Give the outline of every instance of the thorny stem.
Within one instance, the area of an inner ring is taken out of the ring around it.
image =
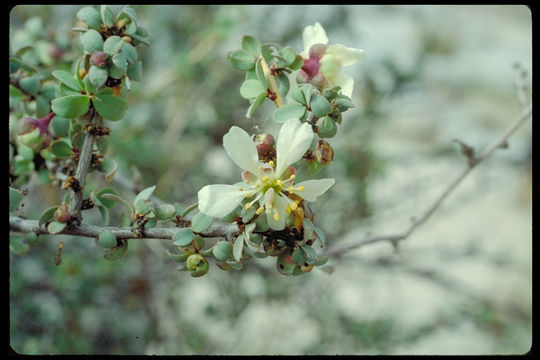
[[[278,87],[276,81],[274,77],[270,72],[270,70],[267,63],[262,55],[259,56],[262,70],[267,80],[269,87],[273,94],[275,94],[275,99],[273,99],[274,102],[278,108],[284,105],[283,99],[281,98]]]

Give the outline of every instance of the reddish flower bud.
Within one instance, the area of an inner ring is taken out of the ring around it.
[[[43,118],[38,119],[27,117],[21,119],[18,124],[17,129],[17,137],[20,142],[36,151],[42,150],[48,147],[52,141],[48,126],[55,114],[56,113],[52,112]]]
[[[102,68],[106,66],[109,58],[109,54],[106,53],[101,51],[94,51],[90,57],[90,63],[100,68]]]
[[[254,136],[254,141],[256,145],[259,157],[259,159],[263,162],[275,161],[276,159],[275,141],[274,137],[270,134],[259,134]]]

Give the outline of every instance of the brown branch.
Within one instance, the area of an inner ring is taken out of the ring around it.
[[[456,177],[434,202],[427,209],[419,218],[413,218],[412,224],[403,232],[394,234],[372,235],[366,235],[362,240],[337,247],[328,249],[321,255],[330,257],[339,256],[353,249],[369,244],[381,241],[390,241],[395,245],[400,241],[405,239],[416,229],[428,220],[435,211],[439,208],[442,203],[458,186],[475,167],[490,156],[499,148],[505,148],[507,145],[507,141],[510,137],[532,114],[532,107],[527,95],[527,89],[524,83],[524,73],[521,73],[518,77],[517,89],[519,101],[522,108],[521,116],[498,138],[493,141],[480,155],[467,162],[469,166]]]

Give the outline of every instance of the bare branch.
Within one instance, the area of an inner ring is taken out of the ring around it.
[[[527,90],[524,84],[524,75],[522,72],[518,77],[518,84],[517,88],[518,96],[522,109],[521,116],[498,138],[491,143],[479,156],[475,157],[472,162],[469,158],[468,165],[456,178],[427,209],[420,217],[414,218],[412,224],[403,233],[380,235],[366,235],[362,240],[352,243],[333,248],[327,249],[321,256],[339,256],[349,251],[349,250],[380,241],[389,241],[395,244],[400,241],[407,238],[414,230],[427,221],[434,212],[439,208],[442,203],[458,186],[475,167],[487,158],[492,155],[495,150],[499,148],[505,148],[507,145],[507,141],[510,137],[532,114],[532,106],[529,101],[527,95]]]

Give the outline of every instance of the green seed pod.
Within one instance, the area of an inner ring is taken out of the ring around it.
[[[209,266],[208,262],[205,257],[199,254],[193,254],[188,257],[186,261],[186,268],[189,270],[192,277],[199,277],[206,274],[209,270]]]
[[[106,230],[99,234],[98,241],[100,245],[101,246],[106,249],[110,249],[116,246],[117,244],[117,240],[115,235],[110,231]]]
[[[284,253],[284,254],[279,255],[276,262],[276,267],[278,271],[282,274],[287,275],[292,275],[296,266],[292,260],[291,255],[289,254]]]

